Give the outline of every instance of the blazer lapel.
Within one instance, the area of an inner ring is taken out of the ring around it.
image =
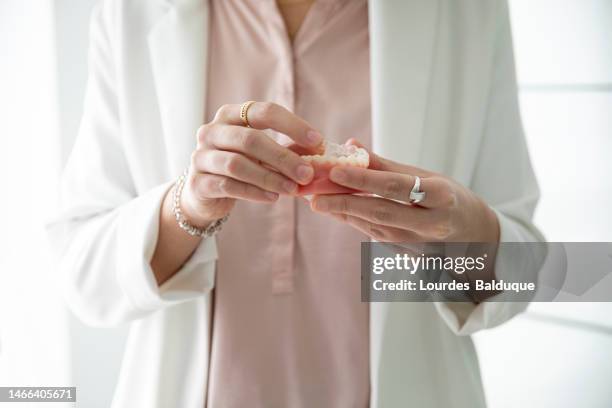
[[[418,165],[420,160],[421,147],[427,111],[427,105],[438,22],[439,0],[369,0],[370,29],[373,148],[377,153],[396,161]]]
[[[204,0],[174,0],[165,5],[169,8],[158,23],[154,25],[148,36],[148,42],[160,111],[164,136],[165,146],[168,152],[170,171],[177,176],[189,163],[190,155],[196,144],[196,131],[204,120],[208,35],[208,2]]]
[[[438,22],[439,0],[369,0],[370,52],[371,58],[372,144],[375,152],[389,159],[419,166],[421,159],[421,149],[427,110],[428,99]],[[384,346],[389,342],[390,311],[393,305],[388,303],[370,303],[370,348],[371,408],[379,407],[381,370]]]

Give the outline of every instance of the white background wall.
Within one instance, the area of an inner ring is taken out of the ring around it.
[[[53,199],[56,195],[56,179],[60,166],[57,144],[58,132],[52,3],[44,0],[1,0],[0,5],[0,386],[16,385],[31,386],[42,384],[59,386],[72,383],[68,364],[70,341],[67,330],[68,315],[59,297],[52,270],[49,266],[52,258],[46,247],[42,226],[45,219],[53,210]]]
[[[549,241],[595,241],[612,242],[612,178],[612,161],[608,158],[612,151],[612,0],[510,0],[524,124],[536,173],[541,186],[542,198],[536,214],[536,222],[544,231]],[[529,407],[575,407],[598,408],[612,407],[612,304],[595,303],[533,304],[528,313],[497,329],[476,335],[488,400],[492,408]]]
[[[72,384],[79,388],[79,407],[109,407],[127,328],[95,329],[84,326],[66,313],[58,299],[46,289],[54,284],[45,254],[32,261],[27,254],[31,245],[43,246],[40,227],[44,214],[39,214],[40,201],[50,199],[60,164],[68,153],[78,126],[86,69],[87,26],[94,0],[0,0],[0,172],[4,190],[19,194],[20,201],[0,199],[0,242],[19,242],[18,251],[0,252],[0,382],[7,384]],[[612,181],[606,177],[612,173],[612,99],[612,0],[511,0],[523,116],[535,168],[544,194],[536,218],[550,241],[612,241]],[[612,390],[609,379],[612,368],[612,307],[608,304],[535,304],[527,314],[499,328],[476,336],[488,400],[491,407],[612,407]],[[29,169],[27,162],[44,163],[46,173]],[[577,188],[581,193],[577,200],[569,194]],[[73,367],[64,363],[70,354]],[[42,282],[38,289],[30,282]]]

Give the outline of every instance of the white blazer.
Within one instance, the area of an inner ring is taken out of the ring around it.
[[[158,289],[149,264],[156,244],[160,203],[170,184],[189,162],[197,128],[203,123],[207,51],[207,2],[203,0],[107,0],[96,9],[91,26],[90,73],[81,128],[62,181],[62,215],[48,228],[60,255],[60,268],[68,301],[73,311],[84,321],[97,326],[132,322],[121,372],[113,402],[113,408],[205,407],[210,323],[210,293],[214,286],[216,250],[214,238],[203,241],[192,257],[174,277]],[[489,203],[500,219],[502,241],[532,241],[542,239],[530,221],[538,195],[520,121],[508,12],[506,0],[370,0],[371,70],[374,150],[387,158],[442,172],[469,187]],[[526,305],[514,303],[461,304],[399,303],[371,303],[370,326],[371,407],[470,408],[485,406],[477,359],[470,333],[502,323],[523,310]],[[511,260],[501,252],[496,261],[497,274],[518,270],[530,259]]]

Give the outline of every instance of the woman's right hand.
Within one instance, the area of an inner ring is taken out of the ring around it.
[[[241,105],[224,105],[217,111],[213,121],[200,127],[197,133],[197,149],[193,152],[187,179],[181,197],[180,205],[183,213],[191,224],[198,227],[204,227],[229,213],[233,207],[236,199],[271,203],[276,201],[280,194],[292,195],[297,191],[297,183],[304,185],[312,181],[314,171],[311,165],[286,146],[282,146],[269,137],[263,130],[272,129],[288,136],[299,146],[315,152],[322,142],[322,136],[305,121],[278,104],[266,102],[254,102],[248,110],[248,120],[252,128],[245,127],[240,115]]]

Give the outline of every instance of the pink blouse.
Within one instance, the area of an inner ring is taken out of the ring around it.
[[[360,301],[360,244],[367,237],[331,218],[313,213],[303,199],[282,197],[275,205],[238,202],[217,240],[219,253],[214,309],[208,395],[208,406],[212,408],[239,407],[260,408],[367,407],[369,398],[368,304]],[[273,101],[286,107],[307,120],[328,139],[339,142],[355,137],[366,145],[370,144],[369,44],[367,0],[316,0],[291,45],[275,0],[211,0],[207,120],[211,120],[217,108],[225,103],[241,103],[248,100]],[[270,133],[281,142],[286,136]]]

